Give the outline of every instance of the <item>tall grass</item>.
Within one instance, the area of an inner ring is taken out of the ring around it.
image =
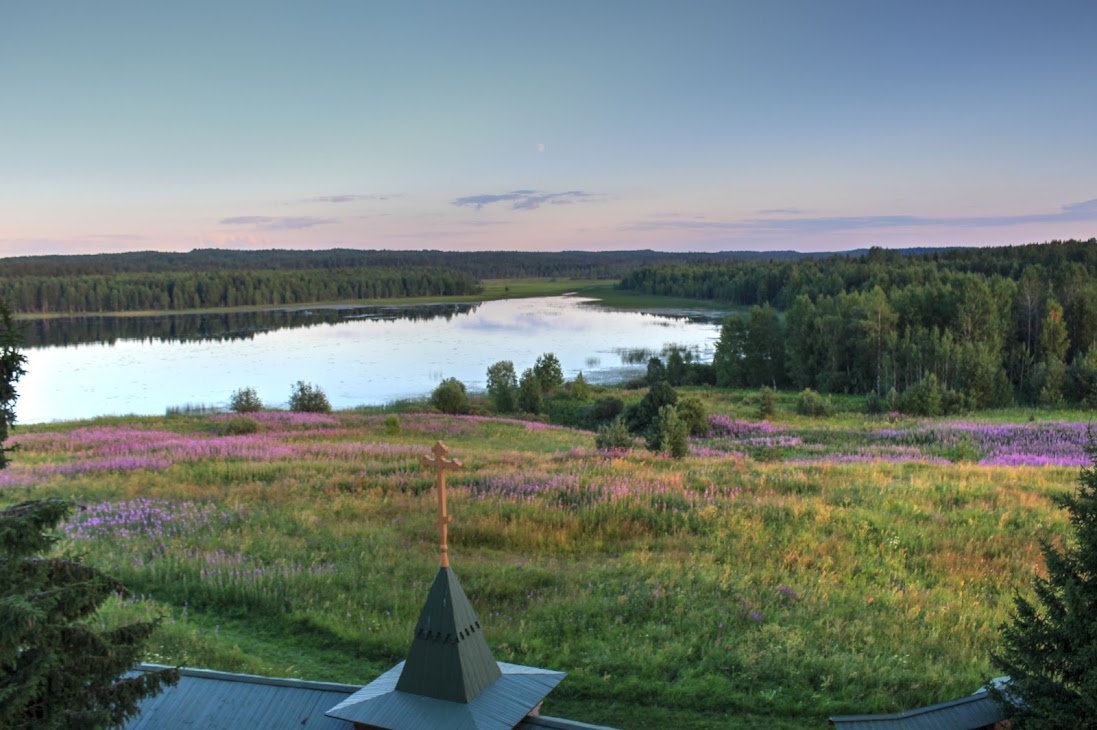
[[[167,618],[149,651],[155,661],[346,682],[366,682],[403,657],[437,562],[433,482],[417,459],[442,438],[466,467],[451,476],[451,557],[498,659],[565,670],[570,676],[550,697],[546,710],[625,727],[823,727],[829,714],[896,711],[964,695],[979,687],[991,670],[987,658],[1017,590],[1025,594],[1040,563],[1039,540],[1062,540],[1066,523],[1050,497],[1073,486],[1081,425],[1028,421],[998,428],[969,422],[786,418],[775,425],[716,417],[711,437],[693,444],[694,454],[680,461],[644,452],[598,452],[591,433],[514,419],[402,414],[398,431],[386,425],[385,415],[259,413],[256,434],[226,435],[219,415],[120,419],[27,427],[15,437],[17,462],[0,476],[5,501],[62,494],[86,506],[66,525],[64,547],[119,575],[142,601],[113,604],[108,617],[160,611]]]

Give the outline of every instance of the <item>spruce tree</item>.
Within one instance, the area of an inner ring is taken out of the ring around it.
[[[19,332],[16,328],[11,315],[4,303],[0,301],[0,468],[4,467],[8,461],[3,444],[7,437],[10,428],[15,422],[14,404],[17,398],[16,383],[24,372],[25,356],[17,349],[21,341]]]
[[[117,726],[136,715],[138,702],[179,679],[175,669],[123,677],[142,657],[144,644],[156,626],[155,622],[137,622],[102,630],[89,621],[103,600],[125,591],[120,582],[77,560],[44,555],[58,538],[49,532],[68,515],[72,507],[63,500],[26,502],[0,511],[0,727],[12,730],[46,730],[66,728],[103,728]]]
[[[1012,622],[1003,626],[1001,648],[991,656],[994,665],[1011,678],[1004,688],[992,688],[992,693],[1006,708],[1014,730],[1081,730],[1097,728],[1097,446],[1091,433],[1087,454],[1093,465],[1081,470],[1078,488],[1075,493],[1059,497],[1057,501],[1068,511],[1073,535],[1061,551],[1044,542],[1043,550],[1048,576],[1034,580],[1035,602],[1017,596]]]

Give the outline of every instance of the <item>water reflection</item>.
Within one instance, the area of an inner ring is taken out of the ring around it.
[[[604,309],[572,297],[552,297],[436,307],[306,308],[261,313],[139,318],[91,318],[43,323],[27,350],[26,374],[20,382],[16,417],[22,424],[114,414],[163,414],[168,408],[194,404],[224,406],[234,389],[252,386],[268,407],[285,407],[292,385],[300,379],[320,386],[336,408],[383,404],[398,399],[426,396],[445,377],[457,377],[472,391],[484,390],[487,366],[500,360],[511,360],[519,374],[545,352],[554,352],[570,380],[580,369],[592,383],[622,380],[644,371],[647,358],[672,344],[690,350],[702,362],[710,360],[720,325],[686,316],[672,317]]]
[[[279,330],[338,324],[349,320],[384,321],[406,320],[413,322],[452,318],[474,312],[479,304],[423,304],[403,306],[340,306],[308,307],[248,312],[185,314],[168,314],[148,316],[88,316],[34,320],[25,322],[24,345],[29,348],[78,345],[88,343],[114,344],[119,341],[177,343],[186,342],[247,340],[264,333]]]

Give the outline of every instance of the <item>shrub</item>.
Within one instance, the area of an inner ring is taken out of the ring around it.
[[[609,423],[623,412],[625,407],[624,401],[620,398],[615,396],[605,396],[598,399],[588,407],[588,416],[593,426],[597,425]]]
[[[331,406],[326,395],[318,386],[306,383],[302,381],[297,381],[290,396],[289,407],[291,411],[296,412],[330,413]]]
[[[706,412],[703,404],[700,399],[694,396],[688,396],[681,399],[677,405],[678,417],[684,422],[689,436],[702,437],[708,436],[710,428]]]
[[[400,433],[401,429],[401,422],[399,417],[394,414],[388,414],[384,420],[384,428],[386,435],[395,435]]]
[[[465,385],[457,379],[451,377],[443,380],[431,394],[431,402],[439,411],[449,414],[462,414],[467,412],[469,408],[469,402]]]
[[[660,408],[667,405],[674,406],[678,404],[678,394],[668,382],[664,380],[653,386],[639,403],[629,407],[625,414],[628,425],[634,433],[641,433],[650,432],[658,416]]]
[[[519,383],[518,406],[522,411],[533,414],[540,414],[544,409],[544,404],[542,384],[533,369],[528,369],[523,372]]]
[[[829,397],[825,398],[818,393],[809,388],[805,388],[799,395],[797,401],[797,414],[815,417],[827,417],[833,415],[833,404]]]
[[[545,353],[536,359],[533,371],[539,382],[542,394],[549,394],[562,386],[564,382],[561,364],[556,356],[552,353]]]
[[[679,417],[677,408],[672,405],[667,405],[660,408],[651,434],[648,440],[648,447],[653,451],[666,451],[674,458],[682,458],[688,454],[688,430],[684,421]]]
[[[510,413],[514,411],[517,405],[517,393],[518,385],[512,361],[499,361],[490,366],[487,371],[487,381],[486,390],[496,410],[501,413]]]
[[[238,413],[242,413],[257,412],[262,410],[263,405],[255,389],[250,387],[246,387],[233,392],[230,398],[229,406],[232,411]]]
[[[662,361],[657,357],[651,357],[647,364],[646,375],[645,379],[648,385],[653,386],[662,381],[667,379],[666,369]]]
[[[584,377],[580,370],[575,379],[569,385],[569,390],[572,398],[578,401],[583,402],[588,401],[591,397],[591,387]]]
[[[232,436],[233,435],[245,435],[255,433],[259,431],[260,425],[256,419],[246,416],[238,416],[226,420],[218,424],[215,431],[220,435]]]
[[[770,387],[762,387],[760,391],[759,398],[758,418],[761,420],[766,420],[776,415],[776,390]]]
[[[622,417],[618,416],[611,422],[599,427],[595,436],[595,447],[602,450],[609,449],[630,449],[634,444],[633,438]]]

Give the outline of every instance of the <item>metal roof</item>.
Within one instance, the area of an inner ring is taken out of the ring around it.
[[[565,673],[498,662],[501,676],[467,703],[449,701],[401,691],[397,687],[398,679],[406,664],[402,662],[327,712],[329,716],[390,730],[400,730],[404,728],[445,728],[449,730],[513,730],[564,677]]]
[[[354,730],[352,723],[325,716],[324,712],[359,689],[353,685],[275,678],[215,671],[182,668],[179,684],[166,688],[157,696],[143,699],[139,705],[140,714],[125,724],[126,730],[184,730],[190,728],[197,730],[241,730],[251,728],[274,730]],[[164,668],[158,665],[142,664],[135,671],[153,671]]]
[[[984,688],[969,696],[943,703],[895,714],[860,715],[854,716],[836,716],[829,718],[830,724],[842,730],[976,730],[1006,719],[1005,711],[990,696]]]
[[[139,705],[140,714],[124,726],[126,730],[175,730],[192,728],[206,730],[302,730],[354,730],[353,722],[325,716],[324,712],[362,688],[354,685],[276,678],[199,669],[183,668],[178,685],[164,688],[156,697],[144,699]],[[513,727],[517,730],[614,730],[610,728],[555,717],[541,716],[524,718]],[[423,724],[420,728],[450,729],[448,718],[441,724]],[[135,671],[153,671],[164,668],[160,665],[142,664]],[[502,664],[505,673],[511,668],[526,669]]]
[[[452,702],[467,703],[500,677],[501,673],[484,638],[479,620],[453,571],[443,566],[438,572],[424,604],[416,627],[413,641],[396,687],[399,691]],[[532,702],[532,709],[544,696]]]

